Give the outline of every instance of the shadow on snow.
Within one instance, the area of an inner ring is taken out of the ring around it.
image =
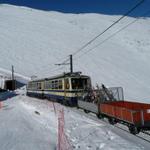
[[[17,94],[15,92],[11,91],[8,91],[0,93],[0,101],[4,101],[10,98],[17,96]]]

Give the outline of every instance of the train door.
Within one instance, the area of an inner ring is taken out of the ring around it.
[[[68,103],[68,95],[67,95],[69,88],[70,90],[70,85],[69,78],[65,78],[64,81],[64,98],[63,102],[66,106]]]
[[[41,84],[41,98],[44,99],[44,82],[45,84],[44,80]]]

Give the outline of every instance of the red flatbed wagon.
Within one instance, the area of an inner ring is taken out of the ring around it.
[[[99,106],[100,111],[103,116],[107,117],[110,123],[113,124],[120,122],[121,123],[125,124],[129,127],[129,131],[133,134],[137,134],[142,130],[150,130],[150,104],[141,103],[125,101],[116,101],[114,102],[110,102],[104,103]]]

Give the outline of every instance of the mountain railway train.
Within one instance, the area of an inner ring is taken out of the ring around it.
[[[134,134],[138,134],[140,131],[149,130],[150,130],[150,104],[138,103],[136,102],[124,101],[123,87],[119,87],[107,88],[102,84],[100,88],[97,84],[97,89],[92,89],[91,81],[90,77],[85,75],[81,75],[81,72],[77,72],[75,73],[65,73],[61,75],[55,76],[51,78],[47,78],[36,80],[30,81],[27,86],[27,95],[30,96],[42,98],[46,98],[50,100],[55,101],[68,106],[75,106],[82,109],[87,113],[91,112],[96,114],[98,118],[107,118],[110,124],[115,125],[113,124],[120,123],[126,125],[129,129],[130,133]]]
[[[91,80],[89,76],[83,75],[82,76],[80,72],[75,72],[77,73],[65,73],[61,75],[55,76],[50,78],[46,78],[37,80],[30,81],[27,86],[27,95],[30,96],[35,96],[41,98],[46,98],[51,100],[56,101],[63,104],[71,106],[76,106],[77,104],[77,97],[81,96],[81,95],[84,91],[86,88],[90,88],[91,86]]]

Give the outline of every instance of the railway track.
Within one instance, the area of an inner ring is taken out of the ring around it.
[[[149,143],[150,143],[150,133],[148,133],[145,131],[140,131],[142,132],[136,135],[133,135],[134,136]],[[128,130],[128,129],[123,128],[125,127],[120,127],[119,125],[115,125],[113,126],[119,129],[132,135],[129,131]],[[123,125],[122,124],[122,126],[123,126]]]
[[[116,128],[117,129],[118,129],[125,133],[126,135],[127,133],[129,138],[129,135],[132,140],[132,137],[135,137],[149,144],[150,144],[150,132],[148,131],[141,131],[139,134],[135,135],[134,135],[129,132],[127,127],[121,124],[117,124],[113,125],[109,124],[108,120],[106,119],[98,119],[95,114],[91,113],[86,114],[88,113],[86,113],[81,109],[72,108],[74,109],[72,110],[78,113],[87,117],[88,118],[100,123],[106,123],[106,126],[110,128],[114,133],[114,130],[116,134]],[[118,135],[120,133],[118,132],[117,132]],[[70,108],[71,110],[73,109],[71,108]]]
[[[150,132],[148,131],[140,131],[143,133],[149,136],[150,136]]]

